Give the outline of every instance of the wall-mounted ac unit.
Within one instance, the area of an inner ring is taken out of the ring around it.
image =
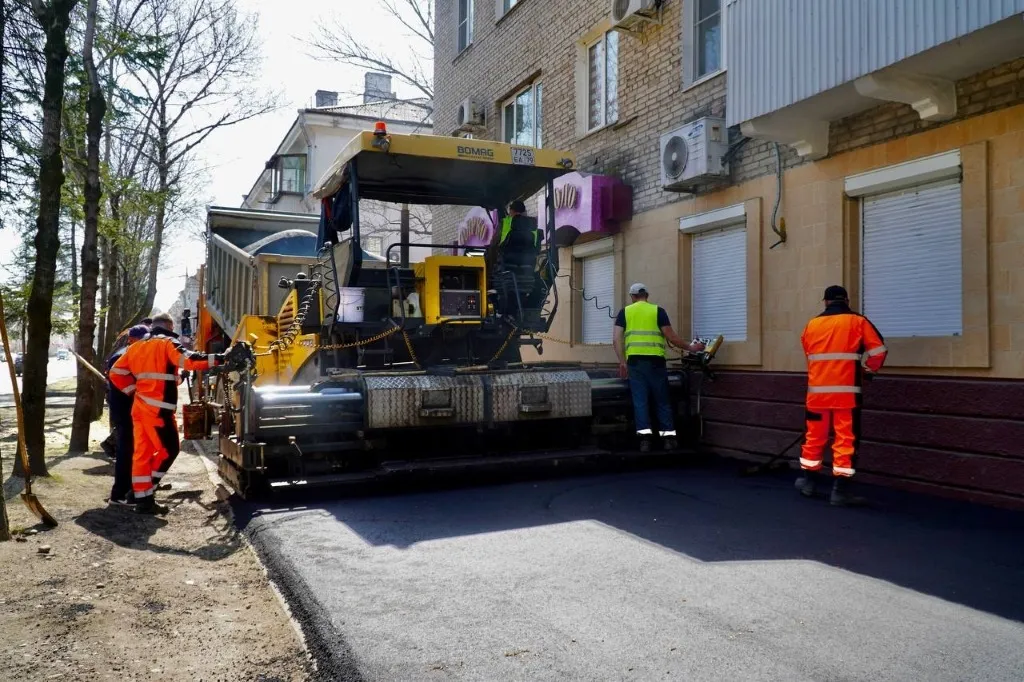
[[[705,117],[694,120],[675,130],[661,136],[660,149],[661,184],[664,190],[685,191],[707,180],[728,176],[728,165],[722,160],[728,149],[728,134],[724,118]]]
[[[468,98],[460,104],[457,113],[457,124],[459,127],[483,125],[484,119],[483,109],[475,99]]]
[[[611,17],[614,29],[631,30],[637,28],[644,23],[658,23],[660,18],[659,11],[660,2],[656,0],[611,0]]]

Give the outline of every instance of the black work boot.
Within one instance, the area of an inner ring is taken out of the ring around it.
[[[674,451],[678,449],[678,443],[676,437],[665,437],[662,442],[663,450],[668,451]]]
[[[839,476],[835,478],[830,498],[830,504],[833,506],[862,506],[865,502],[864,498],[858,497],[850,493],[850,487],[851,483],[849,477]]]
[[[816,476],[814,471],[806,470],[802,470],[800,477],[796,480],[795,485],[800,494],[806,497],[813,497],[816,491]]]
[[[650,437],[646,436],[642,436],[640,440],[639,447],[639,451],[642,453],[649,453],[651,450],[651,442]]]
[[[170,512],[167,507],[157,504],[153,496],[150,495],[138,501],[135,507],[136,513],[147,515],[165,515]]]

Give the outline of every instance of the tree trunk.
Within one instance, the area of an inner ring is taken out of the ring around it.
[[[9,520],[6,507],[4,496],[0,493],[0,542],[7,541],[11,539]],[[0,458],[0,481],[3,481],[2,458]]]
[[[110,238],[109,253],[107,257],[107,263],[106,278],[108,294],[106,306],[107,312],[105,342],[102,348],[102,353],[104,357],[109,353],[118,334],[121,330],[120,326],[123,319],[123,304],[121,274],[119,268],[120,250],[117,237]],[[120,231],[120,196],[113,192],[109,197],[109,203],[111,223]]]
[[[100,276],[99,293],[100,300],[97,318],[98,330],[97,349],[99,358],[107,357],[106,351],[107,327],[109,315],[107,304],[109,292],[109,278],[110,240],[100,234],[99,239]]]
[[[78,275],[77,259],[75,251],[75,247],[77,240],[76,222],[73,217],[70,222],[70,243],[71,275],[72,297],[73,304],[77,305],[79,300],[80,290]]]
[[[100,203],[102,192],[100,181],[100,148],[106,104],[99,82],[93,55],[97,5],[97,0],[88,0],[83,55],[83,60],[89,83],[89,91],[86,107],[87,112],[86,135],[87,139],[86,170],[83,201],[85,219],[81,260],[82,266],[82,283],[80,296],[79,327],[76,343],[77,353],[93,366],[97,365],[94,347],[96,323],[96,297],[98,284],[99,262],[97,247]],[[90,423],[102,413],[102,395],[99,389],[100,382],[90,372],[79,370],[77,377],[77,389],[69,449],[73,452],[84,452],[88,450]]]
[[[52,325],[51,321],[57,256],[60,244],[59,231],[61,192],[64,180],[61,150],[62,110],[64,101],[65,67],[68,56],[67,35],[72,10],[78,0],[52,0],[48,4],[37,0],[33,5],[37,21],[46,35],[43,51],[45,63],[42,108],[42,133],[38,189],[39,203],[34,243],[36,259],[27,307],[28,346],[24,358],[23,393],[26,439],[31,471],[34,476],[48,476],[45,458],[45,401],[48,355]]]
[[[170,189],[169,132],[167,125],[166,103],[162,101],[159,104],[159,123],[157,145],[157,164],[159,197],[157,202],[155,214],[153,243],[151,251],[149,267],[149,280],[143,307],[129,323],[134,324],[149,315],[154,305],[157,285],[159,258],[161,253],[166,216],[166,206]]]

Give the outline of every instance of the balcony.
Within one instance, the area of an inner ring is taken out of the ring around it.
[[[727,125],[740,125],[745,135],[791,145],[806,159],[827,156],[829,123],[887,102],[902,102],[912,106],[924,120],[943,121],[956,116],[955,81],[1024,55],[1024,0],[733,0],[726,5],[728,88]]]

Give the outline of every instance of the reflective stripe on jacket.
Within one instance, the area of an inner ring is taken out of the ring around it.
[[[639,355],[665,357],[665,341],[664,336],[658,325],[658,306],[645,301],[638,301],[625,307],[624,311],[626,324],[624,333],[625,353],[627,360],[630,356]]]
[[[110,374],[110,380],[118,389],[124,390],[133,375],[135,382],[135,400],[133,411],[155,412],[165,414],[173,414],[176,409],[178,396],[177,386],[178,370],[186,371],[205,370],[219,363],[221,356],[201,354],[183,349],[173,333],[155,327],[148,337],[129,346],[124,354],[115,362]],[[128,375],[122,373],[117,370],[127,371]]]
[[[808,366],[808,382],[806,405],[808,409],[833,409],[858,407],[860,402],[862,367],[876,373],[884,363],[888,352],[881,334],[867,318],[852,311],[845,305],[833,305],[807,323],[801,338]]]

